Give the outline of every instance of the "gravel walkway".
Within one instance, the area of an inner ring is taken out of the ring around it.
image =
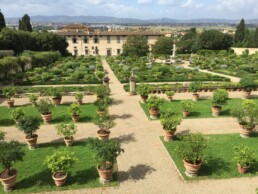
[[[101,194],[99,193],[116,194],[155,194],[159,193],[164,194],[181,194],[185,193],[194,194],[248,194],[255,193],[255,190],[258,186],[258,177],[221,180],[207,180],[188,182],[183,182],[174,166],[170,157],[161,143],[159,138],[162,134],[162,127],[158,121],[149,121],[144,112],[139,105],[139,96],[130,96],[123,90],[123,86],[119,82],[104,59],[103,60],[104,69],[109,72],[111,93],[111,97],[115,99],[113,104],[110,108],[110,115],[116,118],[116,126],[112,128],[111,137],[116,138],[120,140],[125,151],[122,155],[118,157],[119,178],[120,184],[118,188],[89,189],[73,191],[51,192],[52,193]],[[239,128],[237,122],[232,118],[213,118],[209,119],[185,119],[178,128],[178,132],[189,129],[194,132],[198,131],[206,134],[225,133],[238,133]],[[55,132],[53,125],[44,125],[39,131],[39,142],[62,141]],[[92,124],[78,124],[78,132],[75,136],[76,140],[92,136],[96,136],[97,127]],[[7,136],[7,140],[14,139],[21,139],[24,135],[13,127],[2,127],[1,130],[8,132]],[[185,96],[191,98],[190,94],[180,93],[174,97],[179,98]],[[234,93],[233,97],[240,97],[241,94]]]

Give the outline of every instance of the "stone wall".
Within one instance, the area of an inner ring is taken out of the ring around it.
[[[236,48],[232,47],[231,50],[232,48],[237,55],[240,55],[244,52],[242,51],[249,50],[249,54],[255,54],[253,53],[258,52],[258,48]]]

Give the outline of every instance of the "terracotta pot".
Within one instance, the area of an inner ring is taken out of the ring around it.
[[[26,136],[25,139],[28,146],[30,150],[34,150],[36,148],[38,136],[37,134],[33,134],[33,136],[31,137]]]
[[[245,90],[243,91],[242,92],[242,99],[246,99],[250,98],[251,91],[247,91]]]
[[[202,162],[201,162],[198,164],[192,164],[184,160],[183,161],[186,171],[185,174],[190,177],[194,177],[198,175],[197,174],[202,164]]]
[[[251,166],[243,167],[242,167],[238,164],[237,163],[238,168],[238,172],[241,174],[243,174],[247,172],[250,167]]]
[[[240,136],[244,138],[248,138],[250,136],[252,132],[255,127],[255,125],[250,127],[250,126],[239,124],[240,126]]]
[[[52,98],[53,104],[56,105],[60,105],[62,98]]]
[[[15,175],[10,176],[7,174],[7,170],[2,171],[0,174],[0,180],[1,182],[4,187],[4,191],[9,192],[7,191],[11,191],[13,190],[13,186],[16,184],[17,170],[13,168],[12,167],[11,172]]]
[[[9,108],[13,108],[14,106],[14,100],[7,100],[7,103]]]
[[[60,172],[55,172],[52,176],[52,177],[54,181],[56,186],[59,187],[65,184],[67,177],[67,173],[65,173],[65,174],[60,176]]]
[[[221,107],[219,106],[212,106],[212,115],[215,116],[219,116],[221,111]]]
[[[73,122],[78,122],[79,120],[79,115],[73,115],[72,118]]]
[[[169,101],[172,102],[173,98],[172,96],[168,96]]]
[[[48,114],[45,114],[47,115],[41,114],[44,121],[44,123],[50,123],[52,119],[52,113]]]
[[[106,133],[101,133],[103,130],[102,131],[101,129],[97,131],[98,139],[102,140],[109,139],[110,133],[112,133],[108,130],[104,130],[106,131]]]
[[[193,101],[198,101],[199,97],[199,94],[195,93],[193,93],[192,97],[193,95]]]
[[[148,95],[144,96],[146,95],[140,95],[141,99],[143,103],[147,103],[146,102],[148,98]]]
[[[112,175],[113,169],[105,170],[100,169],[100,166],[97,166],[97,169],[100,177],[100,181],[101,183],[105,183],[111,181],[112,179]]]
[[[176,128],[175,130],[167,130],[163,129],[164,135],[164,140],[167,141],[172,141],[175,133],[176,132]]]
[[[182,111],[183,115],[183,117],[188,117],[190,114],[190,112],[188,111]]]
[[[149,108],[150,118],[153,119],[157,119],[158,118],[159,110],[160,109],[153,109]]]
[[[77,104],[80,105],[82,105],[82,100],[77,100]]]
[[[72,145],[74,140],[72,136],[71,139],[65,138],[64,137],[64,141],[67,147],[71,146]]]

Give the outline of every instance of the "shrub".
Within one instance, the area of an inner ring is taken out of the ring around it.
[[[103,85],[96,87],[94,91],[97,96],[101,98],[105,98],[104,97],[109,95],[109,90],[107,86]]]
[[[175,95],[175,92],[173,91],[166,91],[165,94],[169,97],[171,97]]]
[[[150,96],[152,97],[148,98],[147,103],[147,105],[149,109],[153,109],[155,110],[159,109],[161,105],[165,102],[165,100],[156,96]]]
[[[173,131],[175,131],[177,126],[181,123],[182,119],[183,118],[179,115],[173,112],[171,111],[173,110],[168,109],[166,112],[162,113],[160,118],[160,122],[162,125],[164,130]]]
[[[73,135],[76,133],[77,129],[74,123],[62,123],[58,125],[57,124],[56,128],[58,135],[63,135],[65,139],[72,139]]]
[[[3,90],[3,92],[6,98],[10,99],[9,100],[15,95],[15,91],[13,87],[5,87]]]
[[[81,112],[81,111],[78,104],[74,103],[72,103],[68,108],[68,114],[71,116],[79,115]]]
[[[46,99],[40,99],[38,103],[37,108],[40,113],[44,115],[50,114],[52,109],[53,109],[54,106],[49,98],[44,98]]]
[[[104,116],[106,117],[98,117],[94,122],[95,124],[99,126],[100,130],[103,130],[104,131],[109,129],[115,126],[115,122],[108,116]]]
[[[234,158],[235,162],[241,166],[242,167],[248,167],[255,163],[256,161],[256,156],[255,151],[254,149],[247,146],[237,146],[235,147],[234,148]]]
[[[255,78],[254,80],[253,78],[249,76],[246,76],[242,78],[241,79],[239,83],[245,90],[250,91],[254,89],[256,89],[257,85],[255,82]]]
[[[34,103],[38,100],[38,96],[34,94],[31,94],[27,97],[29,97],[29,101],[32,103]]]
[[[15,121],[17,121],[25,116],[25,111],[21,108],[17,108],[12,110],[9,112],[9,118]]]
[[[150,94],[152,90],[152,89],[150,85],[141,83],[136,89],[138,94],[144,96],[146,96]]]
[[[226,105],[228,100],[228,92],[224,89],[218,89],[213,92],[212,104],[215,106],[219,106]]]
[[[184,111],[189,111],[193,108],[194,104],[192,101],[188,100],[184,100],[180,102],[182,103],[181,104]]]
[[[75,96],[75,98],[77,101],[81,101],[83,99],[84,95],[83,93],[76,93]]]
[[[38,118],[34,117],[25,117],[21,119],[18,122],[18,128],[22,131],[29,137],[33,137],[33,132],[34,132],[39,129],[40,124],[40,120]]]
[[[191,82],[189,86],[189,90],[194,93],[197,93],[202,87],[202,82],[196,82],[198,81],[194,82]]]

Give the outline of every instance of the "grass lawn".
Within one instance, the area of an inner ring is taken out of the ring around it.
[[[173,142],[165,142],[161,136],[162,142],[171,156],[184,179],[187,180],[213,179],[223,179],[237,177],[250,177],[258,175],[258,162],[253,166],[249,170],[246,174],[239,174],[237,170],[237,165],[233,159],[234,155],[233,148],[235,146],[242,145],[246,145],[251,147],[255,149],[257,157],[258,155],[258,135],[254,134],[251,138],[241,138],[239,134],[226,134],[221,135],[205,135],[208,140],[208,148],[206,151],[206,158],[205,156],[206,163],[203,164],[196,178],[190,178],[185,175],[185,169],[182,162],[181,158],[179,158],[174,154],[174,150],[177,145],[181,142],[176,138]]]
[[[69,105],[65,104],[64,104],[54,107],[54,108],[52,112],[53,116],[51,123],[54,124],[62,122],[66,122],[72,121],[72,119],[68,114],[67,112]],[[95,117],[97,116],[96,111],[96,107],[91,103],[87,103],[80,106],[81,112],[79,122],[92,122]],[[16,123],[14,121],[9,118],[9,112],[13,109],[8,108],[5,106],[1,106],[0,109],[0,126],[8,126],[13,125]],[[26,115],[30,116],[34,116],[39,118],[43,121],[40,114],[35,107],[33,107],[30,105],[26,105],[22,106],[15,106],[24,108]]]
[[[25,156],[23,162],[17,162],[12,166],[18,170],[17,182],[13,193],[23,193],[55,191],[68,190],[73,190],[87,188],[118,186],[116,169],[113,177],[114,181],[110,182],[109,184],[103,185],[99,183],[99,176],[96,167],[97,162],[96,161],[92,150],[86,146],[84,142],[74,142],[73,146],[67,148],[64,143],[55,143],[39,144],[35,151],[30,151],[27,146],[24,146]],[[46,156],[52,154],[54,150],[68,150],[74,153],[79,160],[79,161],[69,172],[67,181],[64,186],[60,187],[56,187],[52,178],[52,173],[43,162]],[[4,192],[1,185],[0,193]]]
[[[194,103],[194,108],[192,109],[188,118],[206,118],[213,117],[211,109],[212,103],[211,99],[202,99]],[[229,99],[228,103],[229,104],[222,107],[222,111],[220,115],[225,117],[226,116],[230,116],[230,109],[233,107],[238,107],[242,105],[243,100],[241,99]],[[174,100],[171,102],[165,102],[161,107],[161,112],[162,112],[169,108],[173,110],[173,111],[177,113],[182,114],[182,111],[181,100]],[[145,113],[149,118],[149,115],[148,108],[146,103],[141,103],[140,102],[141,106],[145,112]],[[258,105],[258,99],[252,99],[255,100]]]

